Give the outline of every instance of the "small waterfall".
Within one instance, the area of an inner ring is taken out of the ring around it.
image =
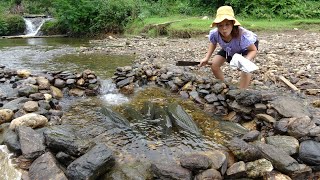
[[[43,24],[47,21],[53,18],[45,18],[41,17],[37,17],[35,18],[24,18],[25,23],[26,25],[25,36],[34,36],[38,35],[39,32]]]
[[[102,100],[109,105],[118,105],[123,103],[127,103],[129,100],[129,98],[118,92],[118,91],[115,84],[114,83],[113,84],[111,79],[107,80],[102,80],[101,83],[101,88]]]

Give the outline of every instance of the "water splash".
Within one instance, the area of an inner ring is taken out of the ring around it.
[[[24,18],[24,20],[26,25],[25,36],[36,36],[39,32],[43,24],[47,21],[53,19],[51,18],[44,18],[40,17],[42,18]]]
[[[101,80],[101,94],[102,94],[101,98],[106,104],[111,105],[118,105],[129,102],[129,98],[118,92],[118,89],[117,89],[115,84],[113,83],[111,79],[106,79],[108,80]]]
[[[7,180],[20,180],[22,175],[13,165],[10,158],[11,158],[12,154],[8,152],[7,146],[3,145],[0,145],[0,179]]]

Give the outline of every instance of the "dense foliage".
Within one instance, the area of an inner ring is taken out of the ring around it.
[[[58,18],[58,23],[65,27],[69,29],[71,34],[76,34],[80,35],[84,34],[89,35],[93,35],[99,32],[111,32],[109,31],[121,32],[127,23],[131,18],[134,7],[133,0],[107,0],[109,1],[101,0],[94,0],[90,1],[86,0],[57,0],[53,3],[56,10],[54,15]]]
[[[142,19],[149,17],[156,16],[162,17],[177,14],[197,16],[204,15],[213,16],[217,8],[222,5],[229,5],[233,6],[237,16],[268,19],[277,18],[291,19],[306,18],[320,18],[320,2],[317,0],[0,0],[0,34],[8,34],[8,24],[12,24],[12,22],[7,22],[15,19],[5,18],[9,14],[42,14],[51,15],[57,20],[44,27],[55,32],[54,28],[59,28],[61,33],[67,31],[72,35],[94,35],[107,32],[123,32],[127,24],[133,20]]]
[[[25,23],[22,17],[20,16],[14,15],[11,15],[7,16],[0,16],[0,35],[18,35],[23,33],[25,29]]]

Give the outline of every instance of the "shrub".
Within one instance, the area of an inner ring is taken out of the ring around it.
[[[69,31],[65,27],[60,24],[59,23],[57,20],[49,20],[51,21],[46,21],[41,28],[41,33],[42,31],[43,35],[54,35],[61,34],[65,34]]]
[[[70,35],[93,35],[98,33],[107,31],[110,32],[122,32],[125,26],[130,19],[135,7],[134,0],[107,0],[109,1],[101,0],[88,1],[84,0],[57,0],[54,4],[56,11],[56,16],[59,20],[59,23],[64,26],[69,30]]]
[[[17,15],[9,15],[5,17],[2,16],[0,19],[0,35],[4,36],[11,35],[16,35],[23,34],[25,29],[25,23],[22,17]]]

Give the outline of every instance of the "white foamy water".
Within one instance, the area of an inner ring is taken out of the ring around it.
[[[53,19],[51,18],[24,18],[24,19],[26,26],[26,32],[25,36],[36,36],[40,30],[43,24],[47,21]]]
[[[111,105],[117,105],[121,104],[126,103],[129,101],[129,98],[118,92],[118,89],[117,89],[115,84],[113,83],[111,79],[107,79],[109,80],[101,80],[101,89],[102,99],[106,104]]]
[[[3,180],[20,180],[21,178],[21,172],[14,167],[12,163],[10,158],[12,155],[7,148],[8,147],[4,145],[0,145],[0,179]]]
[[[110,105],[117,105],[121,104],[126,103],[130,100],[128,98],[121,94],[106,94],[102,96],[104,97],[103,98],[104,102]]]

